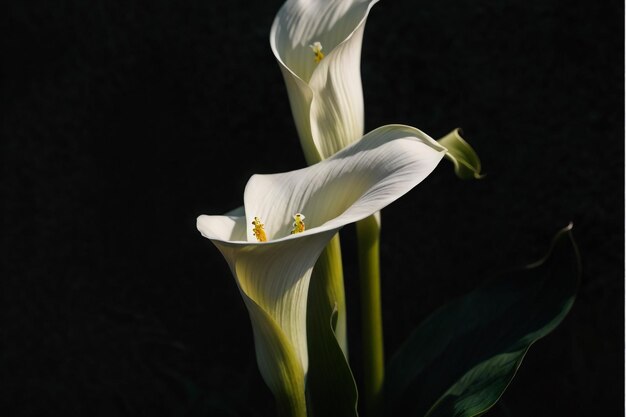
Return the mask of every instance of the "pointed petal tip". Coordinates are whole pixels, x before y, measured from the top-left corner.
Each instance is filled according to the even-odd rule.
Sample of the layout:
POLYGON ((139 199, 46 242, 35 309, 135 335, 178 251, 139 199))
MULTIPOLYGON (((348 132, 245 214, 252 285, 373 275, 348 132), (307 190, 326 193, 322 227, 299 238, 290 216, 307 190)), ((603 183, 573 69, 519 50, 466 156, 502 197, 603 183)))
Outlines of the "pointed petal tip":
POLYGON ((246 226, 244 216, 231 215, 230 213, 239 211, 236 209, 224 215, 201 215, 196 218, 196 227, 203 237, 207 238, 213 241, 220 241, 226 243, 245 243, 246 239, 246 226))
POLYGON ((207 217, 209 216, 202 214, 204 215, 199 215, 196 219, 196 229, 202 233, 203 228, 206 227, 207 217))
POLYGON ((473 179, 481 179, 485 178, 486 174, 482 173, 481 161, 477 154, 470 144, 461 136, 463 132, 461 128, 457 127, 445 136, 436 141, 447 149, 446 157, 453 163, 456 176, 462 180, 473 179))

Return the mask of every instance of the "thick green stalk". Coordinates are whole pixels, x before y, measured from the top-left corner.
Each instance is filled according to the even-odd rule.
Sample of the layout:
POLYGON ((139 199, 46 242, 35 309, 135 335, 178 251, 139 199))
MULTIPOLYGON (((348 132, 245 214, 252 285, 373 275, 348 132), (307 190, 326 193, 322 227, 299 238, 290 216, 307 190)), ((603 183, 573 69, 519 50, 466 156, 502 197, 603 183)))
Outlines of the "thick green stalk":
POLYGON ((362 336, 364 365, 363 404, 366 417, 379 417, 382 413, 382 399, 384 376, 384 358, 381 301, 379 251, 380 225, 378 219, 373 215, 356 223, 358 243, 358 252, 360 279, 362 336))
POLYGON ((348 355, 348 349, 346 319, 346 307, 342 260, 339 234, 336 234, 331 240, 322 253, 315 265, 311 281, 309 293, 309 303, 307 316, 311 316, 324 312, 321 316, 326 325, 335 308, 337 311, 337 315, 333 330, 338 343, 347 359, 348 355))
POLYGON ((356 384, 347 360, 346 311, 340 243, 339 236, 335 235, 323 252, 314 267, 309 288, 307 311, 307 335, 309 354, 309 364, 306 388, 309 417, 324 417, 333 416, 356 417, 357 395, 356 384))

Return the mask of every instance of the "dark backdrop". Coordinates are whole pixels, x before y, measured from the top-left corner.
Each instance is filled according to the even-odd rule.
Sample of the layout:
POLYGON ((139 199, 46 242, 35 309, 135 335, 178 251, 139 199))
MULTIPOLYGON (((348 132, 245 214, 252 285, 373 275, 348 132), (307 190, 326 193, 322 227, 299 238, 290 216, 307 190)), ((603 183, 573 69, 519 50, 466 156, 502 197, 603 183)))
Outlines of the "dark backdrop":
MULTIPOLYGON (((152 1, 147 3, 63 0, 54 2, 11 2, 4 23, 2 159, 3 238, 1 384, 2 416, 212 416, 225 403, 247 416, 273 416, 273 401, 256 368, 250 325, 245 308, 221 254, 194 229, 198 214, 219 214, 241 204, 244 185, 251 174, 284 171, 304 166, 282 79, 268 43, 269 27, 282 1, 152 1)), ((517 376, 490 416, 623 416, 624 184, 624 86, 623 1, 419 1, 383 0, 372 9, 365 31, 362 65, 367 131, 386 123, 413 124, 436 138, 459 126, 480 155, 487 176, 483 181, 459 182, 446 161, 419 187, 383 211, 383 299, 387 354, 394 351, 416 323, 441 304, 476 287, 491 270, 535 260, 543 254, 553 234, 572 220, 584 263, 581 291, 570 314, 556 331, 532 347, 517 376)), ((354 227, 343 230, 353 367, 360 378, 357 286, 354 265, 354 227)))

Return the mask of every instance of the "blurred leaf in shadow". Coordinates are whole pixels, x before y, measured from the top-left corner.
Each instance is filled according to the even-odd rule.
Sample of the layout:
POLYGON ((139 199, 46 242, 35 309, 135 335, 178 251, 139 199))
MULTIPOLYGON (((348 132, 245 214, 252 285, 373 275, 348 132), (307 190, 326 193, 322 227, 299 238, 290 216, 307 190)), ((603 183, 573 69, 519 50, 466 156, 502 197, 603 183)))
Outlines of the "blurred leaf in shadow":
POLYGON ((449 416, 469 417, 483 414, 496 403, 513 378, 530 346, 556 328, 571 309, 578 289, 581 271, 580 257, 572 233, 572 223, 557 233, 546 256, 535 263, 500 274, 472 292, 439 308, 417 327, 388 363, 385 393, 387 415, 398 415, 400 409, 405 416, 449 416))

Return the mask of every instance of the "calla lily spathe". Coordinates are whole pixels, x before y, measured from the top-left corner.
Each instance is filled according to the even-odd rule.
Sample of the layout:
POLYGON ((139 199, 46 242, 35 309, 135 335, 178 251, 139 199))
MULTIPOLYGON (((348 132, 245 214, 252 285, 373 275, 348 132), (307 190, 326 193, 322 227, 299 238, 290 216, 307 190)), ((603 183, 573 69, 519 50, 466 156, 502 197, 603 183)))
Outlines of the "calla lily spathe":
POLYGON ((312 269, 321 252, 331 239, 344 225, 360 220, 377 212, 406 193, 430 174, 447 150, 418 129, 401 125, 388 125, 370 132, 359 141, 321 162, 296 171, 270 175, 253 175, 247 184, 244 193, 244 207, 224 215, 198 216, 197 227, 204 237, 209 238, 222 253, 229 265, 248 310, 253 328, 257 361, 262 376, 276 397, 280 408, 289 415, 305 415, 304 385, 308 367, 306 320, 307 296, 312 269), (300 233, 292 234, 295 213, 303 214, 307 228, 300 233), (267 242, 259 242, 254 232, 259 220, 263 223, 267 242))
POLYGON ((312 164, 328 157, 362 137, 364 126, 364 109, 360 70, 361 47, 365 23, 370 9, 379 0, 289 0, 281 7, 274 20, 270 34, 271 48, 278 62, 285 81, 295 123, 307 162, 312 164))

